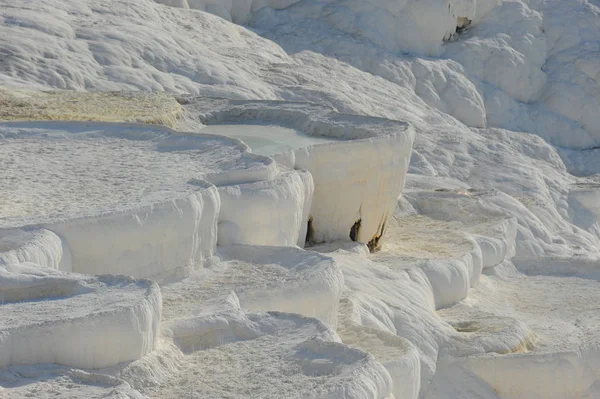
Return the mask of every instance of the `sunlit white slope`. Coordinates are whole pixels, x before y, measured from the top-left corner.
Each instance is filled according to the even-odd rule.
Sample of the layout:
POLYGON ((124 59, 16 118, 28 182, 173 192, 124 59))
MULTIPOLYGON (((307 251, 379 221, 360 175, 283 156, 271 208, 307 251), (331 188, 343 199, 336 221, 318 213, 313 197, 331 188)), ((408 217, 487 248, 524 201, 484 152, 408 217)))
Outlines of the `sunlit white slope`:
POLYGON ((494 126, 537 133, 560 146, 584 148, 599 144, 594 112, 599 90, 597 56, 599 7, 587 1, 437 1, 405 1, 394 5, 376 1, 318 2, 227 2, 175 1, 170 8, 152 1, 113 0, 110 6, 82 2, 34 1, 26 11, 7 6, 3 21, 5 64, 0 71, 1 81, 11 85, 33 85, 84 90, 136 89, 186 92, 228 96, 236 98, 279 98, 325 102, 344 110, 410 120, 426 120, 428 124, 455 124, 443 115, 447 113, 470 126, 494 126), (197 9, 252 26, 261 36, 197 9), (52 15, 52 23, 41 24, 41 15, 52 15), (107 28, 108 19, 120 29, 107 28), (85 15, 86 25, 75 15, 85 15), (425 54, 444 58, 421 58, 425 54))
MULTIPOLYGON (((381 392, 414 395, 417 390, 430 397, 548 397, 597 395, 597 356, 594 348, 580 344, 598 329, 593 308, 600 242, 597 227, 595 180, 575 178, 569 171, 585 176, 599 171, 598 146, 598 0, 471 2, 406 1, 393 4, 374 2, 222 3, 170 2, 175 8, 149 1, 113 0, 102 5, 91 1, 30 1, 26 11, 5 0, 2 17, 0 81, 10 86, 53 87, 87 90, 137 89, 197 93, 240 99, 283 100, 322 103, 337 111, 409 121, 416 132, 403 215, 413 219, 400 235, 408 238, 396 247, 416 259, 382 253, 376 263, 362 246, 334 253, 349 292, 342 294, 340 336, 354 346, 371 351, 380 364, 369 361, 381 392), (500 223, 451 235, 443 226, 478 221, 478 216, 506 216, 500 223), (418 250, 431 253, 432 230, 444 238, 429 259, 418 250), (510 269, 512 263, 497 264, 514 255, 513 262, 523 272, 545 275, 532 277, 510 269), (506 305, 503 298, 517 298, 524 293, 523 307, 506 305), (536 352, 535 344, 553 342, 547 337, 558 339, 546 352, 536 352), (250 30, 198 10, 204 10, 250 26, 250 30), (583 309, 591 316, 583 320, 570 319, 583 309), (423 217, 436 220, 430 224, 421 223, 423 217), (559 386, 562 376, 570 382, 559 386)), ((148 367, 152 360, 146 357, 122 375, 145 386, 160 387, 160 367, 148 367)), ((200 319, 180 329, 196 340, 194 329, 207 319, 200 319)), ((177 362, 184 357, 174 348, 174 357, 157 355, 161 360, 177 362)), ((235 317, 230 326, 248 325, 247 316, 235 317)), ((221 359, 228 349, 221 346, 213 358, 221 359)), ((311 322, 306 331, 314 332, 318 323, 311 322)), ((299 116, 291 112, 284 116, 290 121, 299 116)), ((294 242, 292 233, 281 241, 294 242)), ((180 380, 166 376, 177 387, 180 380)))

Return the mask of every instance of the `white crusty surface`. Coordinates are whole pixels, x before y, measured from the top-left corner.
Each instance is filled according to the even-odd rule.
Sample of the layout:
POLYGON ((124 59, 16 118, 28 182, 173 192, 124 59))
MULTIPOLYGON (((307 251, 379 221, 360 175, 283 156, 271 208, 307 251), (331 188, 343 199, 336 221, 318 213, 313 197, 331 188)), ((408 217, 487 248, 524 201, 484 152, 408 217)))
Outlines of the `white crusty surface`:
POLYGON ((12 227, 28 224, 75 218, 125 210, 133 206, 150 204, 180 197, 198 188, 188 183, 192 179, 202 180, 217 176, 239 180, 267 178, 273 165, 272 160, 247 153, 247 147, 238 141, 216 136, 184 135, 163 128, 139 125, 63 122, 58 123, 8 123, 0 125, 0 201, 0 227, 12 227))

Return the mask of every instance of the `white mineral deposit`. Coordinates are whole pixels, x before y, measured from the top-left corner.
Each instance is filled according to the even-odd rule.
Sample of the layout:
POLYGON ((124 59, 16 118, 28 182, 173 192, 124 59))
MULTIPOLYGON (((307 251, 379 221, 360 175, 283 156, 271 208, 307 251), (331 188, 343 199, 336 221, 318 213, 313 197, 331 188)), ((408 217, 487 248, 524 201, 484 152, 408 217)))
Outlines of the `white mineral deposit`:
POLYGON ((0 398, 469 399, 600 399, 600 0, 0 0, 0 398))

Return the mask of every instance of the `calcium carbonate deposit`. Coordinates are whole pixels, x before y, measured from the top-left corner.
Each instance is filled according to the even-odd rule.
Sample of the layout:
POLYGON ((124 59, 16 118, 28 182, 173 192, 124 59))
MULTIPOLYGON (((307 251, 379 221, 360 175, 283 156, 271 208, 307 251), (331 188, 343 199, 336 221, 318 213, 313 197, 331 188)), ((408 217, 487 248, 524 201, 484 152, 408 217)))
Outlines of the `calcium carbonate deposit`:
POLYGON ((0 0, 0 398, 113 398, 594 399, 600 397, 600 5, 597 0, 260 0, 0 0))
POLYGON ((278 126, 249 125, 215 125, 203 128, 201 133, 220 135, 238 138, 248 145, 251 149, 253 153, 266 156, 273 155, 295 149, 305 147, 310 145, 331 142, 332 140, 322 137, 308 136, 296 130, 278 126))

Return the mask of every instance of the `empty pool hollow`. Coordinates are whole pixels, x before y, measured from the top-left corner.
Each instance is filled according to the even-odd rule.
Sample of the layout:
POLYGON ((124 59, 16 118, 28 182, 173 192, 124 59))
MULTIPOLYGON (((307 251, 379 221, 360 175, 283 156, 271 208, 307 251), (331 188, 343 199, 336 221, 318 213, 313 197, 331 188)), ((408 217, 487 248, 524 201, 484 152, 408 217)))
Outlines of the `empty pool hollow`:
POLYGON ((200 132, 203 133, 224 136, 240 139, 251 148, 253 153, 267 156, 282 153, 291 150, 304 147, 315 144, 321 144, 331 142, 340 141, 340 139, 309 135, 297 130, 280 126, 270 125, 248 124, 223 124, 221 125, 210 125, 202 128, 200 132))

